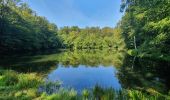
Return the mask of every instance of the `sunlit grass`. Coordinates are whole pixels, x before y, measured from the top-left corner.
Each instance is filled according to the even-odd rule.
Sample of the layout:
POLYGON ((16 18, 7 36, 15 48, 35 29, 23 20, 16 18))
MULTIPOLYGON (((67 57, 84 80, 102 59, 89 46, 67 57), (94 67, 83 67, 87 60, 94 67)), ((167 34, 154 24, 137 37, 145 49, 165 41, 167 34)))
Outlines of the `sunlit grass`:
POLYGON ((37 97, 39 93, 38 94, 38 89, 36 89, 40 86, 39 85, 43 83, 43 82, 42 78, 38 75, 34 73, 28 74, 19 74, 13 71, 9 70, 8 71, 4 71, 0 77, 1 77, 0 80, 0 99, 15 100, 16 98, 16 100, 20 98, 21 100, 23 99, 25 100, 35 98, 37 97))

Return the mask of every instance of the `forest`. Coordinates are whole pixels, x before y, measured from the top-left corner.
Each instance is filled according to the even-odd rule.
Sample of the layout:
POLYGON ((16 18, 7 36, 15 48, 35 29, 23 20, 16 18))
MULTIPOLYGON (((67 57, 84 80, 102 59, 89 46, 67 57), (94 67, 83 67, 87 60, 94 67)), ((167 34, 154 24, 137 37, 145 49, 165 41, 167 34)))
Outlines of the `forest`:
POLYGON ((118 28, 112 29, 114 28, 105 27, 101 29, 98 27, 88 27, 84 29, 82 29, 76 26, 72 26, 74 27, 65 27, 60 29, 59 31, 59 35, 61 38, 63 42, 62 42, 64 47, 66 48, 81 49, 112 49, 116 49, 123 50, 125 47, 124 39, 122 37, 120 33, 120 29, 118 28))
POLYGON ((100 100, 140 100, 138 99, 147 100, 166 100, 170 99, 170 89, 168 84, 167 84, 170 79, 166 76, 169 70, 170 64, 170 0, 121 0, 120 12, 124 14, 120 21, 119 21, 115 27, 97 27, 99 26, 81 28, 78 26, 69 26, 59 27, 55 24, 50 22, 47 18, 40 16, 33 10, 29 6, 29 5, 21 0, 0 0, 0 59, 2 59, 0 62, 0 99, 5 100, 10 100, 14 99, 27 100, 33 99, 42 100, 93 100, 91 99, 100 100), (56 65, 61 62, 66 68, 71 66, 77 68, 82 65, 94 67, 107 66, 111 64, 105 64, 109 62, 118 68, 118 77, 121 77, 120 81, 126 84, 122 84, 122 88, 119 92, 113 89, 104 89, 96 85, 91 92, 85 89, 80 93, 75 90, 65 90, 61 88, 55 93, 51 93, 51 87, 60 88, 60 83, 47 82, 43 80, 47 70, 47 68, 49 73, 56 65), (33 56, 27 55, 26 57, 16 58, 22 61, 17 61, 15 57, 19 55, 32 53, 45 52, 57 51, 57 54, 51 55, 47 55, 50 53, 45 53, 42 55, 33 56), (40 87, 45 87, 46 92, 39 92, 40 87), (140 72, 139 68, 139 60, 142 67, 144 72, 140 72), (147 59, 147 60, 149 65, 141 64, 146 62, 142 59, 147 59), (30 68, 26 74, 24 69, 27 67, 30 68), (21 71, 15 70, 16 65, 21 71), (151 60, 157 61, 155 63, 149 62, 151 60), (157 75, 160 69, 161 75, 157 75), (60 53, 65 50, 66 50, 66 53, 60 53), (161 86, 165 90, 160 90, 161 86), (123 55, 127 54, 130 58, 123 55), (150 73, 147 68, 152 70, 150 73), (36 71, 31 72, 34 68, 36 71), (161 61, 161 65, 157 63, 161 61), (126 81, 130 81, 130 83, 126 83, 126 81), (165 86, 161 84, 165 82, 165 86), (154 87, 149 85, 154 84, 154 87), (8 69, 6 65, 11 68, 8 69), (137 65, 134 64, 138 61, 137 65), (162 80, 166 77, 165 81, 162 80), (39 71, 43 71, 40 74, 39 71), (144 86, 141 89, 140 86, 144 86), (14 58, 11 60, 8 59, 14 58))
POLYGON ((120 27, 122 31, 122 34, 125 40, 126 46, 129 49, 133 49, 135 53, 137 52, 139 56, 143 57, 149 57, 166 60, 169 60, 170 50, 170 36, 169 32, 170 28, 170 4, 169 0, 142 0, 144 1, 136 0, 124 0, 122 3, 121 7, 121 11, 124 11, 125 9, 125 14, 120 23, 119 24, 120 27))
POLYGON ((122 19, 115 28, 106 27, 102 28, 98 27, 93 27, 79 28, 78 26, 74 26, 70 27, 66 26, 59 29, 56 24, 51 23, 44 17, 38 16, 35 11, 31 10, 27 4, 20 1, 6 0, 2 0, 0 5, 1 11, 1 18, 0 16, 1 24, 1 28, 0 46, 1 52, 24 51, 35 51, 53 49, 71 48, 72 49, 95 49, 112 48, 116 49, 125 50, 125 49, 129 50, 129 54, 135 54, 141 57, 151 57, 165 60, 169 60, 170 50, 170 36, 169 32, 170 30, 170 5, 168 0, 160 1, 162 0, 156 0, 146 1, 148 0, 141 1, 137 0, 133 1, 126 0, 122 1, 122 4, 120 8, 120 11, 125 13, 122 19))
POLYGON ((1 17, 1 35, 0 44, 1 52, 15 51, 27 51, 55 49, 65 48, 76 49, 92 49, 113 48, 118 48, 118 45, 123 45, 119 48, 123 49, 125 46, 124 41, 120 33, 120 29, 118 28, 113 29, 113 28, 106 27, 101 29, 98 27, 88 27, 84 29, 79 28, 78 26, 68 27, 67 26, 60 29, 58 29, 56 25, 52 23, 49 22, 46 18, 39 16, 33 11, 29 8, 27 4, 19 2, 14 2, 11 0, 8 1, 10 2, 2 2, 1 9, 2 16, 1 17), (118 40, 119 42, 116 41, 118 40))
POLYGON ((55 24, 49 23, 47 19, 43 17, 39 16, 33 11, 29 8, 27 4, 20 2, 22 1, 12 0, 1 0, 0 9, 1 7, 1 30, 0 35, 1 33, 0 40, 0 46, 1 52, 4 51, 4 52, 13 51, 29 51, 47 49, 52 48, 56 48, 61 47, 61 44, 57 35, 57 27, 55 24))

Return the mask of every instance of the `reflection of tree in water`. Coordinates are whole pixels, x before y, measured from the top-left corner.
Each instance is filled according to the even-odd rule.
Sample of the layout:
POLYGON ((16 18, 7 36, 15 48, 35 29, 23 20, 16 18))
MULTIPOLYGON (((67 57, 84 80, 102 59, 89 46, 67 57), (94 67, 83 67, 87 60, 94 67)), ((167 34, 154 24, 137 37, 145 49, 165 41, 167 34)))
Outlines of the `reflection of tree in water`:
POLYGON ((98 67, 96 66, 102 65, 106 66, 113 65, 117 67, 120 67, 123 63, 124 58, 124 54, 125 53, 116 51, 108 50, 78 50, 76 51, 66 51, 58 53, 50 54, 43 54, 32 56, 24 56, 16 57, 18 56, 10 57, 6 57, 2 60, 0 62, 0 66, 3 66, 3 68, 17 70, 15 71, 24 72, 40 72, 47 73, 49 70, 56 69, 57 65, 57 64, 61 63, 66 67, 71 66, 76 67, 80 65, 84 65, 94 67, 98 67))
POLYGON ((61 61, 62 64, 66 66, 68 65, 77 66, 81 64, 81 65, 92 66, 92 67, 95 66, 102 65, 106 66, 113 65, 117 67, 120 67, 122 64, 122 62, 124 58, 124 53, 122 52, 113 51, 99 50, 92 50, 94 51, 90 50, 91 51, 83 50, 84 51, 80 50, 82 51, 78 51, 70 52, 72 51, 66 52, 64 53, 60 61, 61 61))
POLYGON ((126 57, 125 60, 124 64, 119 70, 118 76, 123 88, 128 88, 143 89, 147 90, 148 89, 153 89, 160 92, 165 92, 169 91, 170 88, 168 82, 170 82, 170 77, 168 77, 168 73, 170 73, 170 64, 169 62, 161 61, 156 61, 148 59, 142 59, 136 58, 135 62, 133 64, 133 57, 126 57))
POLYGON ((141 59, 137 58, 136 57, 135 62, 133 57, 126 57, 125 59, 125 54, 122 52, 115 51, 109 50, 79 50, 75 51, 66 51, 58 53, 50 54, 43 54, 32 56, 12 57, 7 57, 0 60, 0 64, 1 68, 7 69, 11 69, 15 70, 19 72, 33 72, 44 73, 46 74, 55 69, 56 69, 57 65, 60 63, 66 67, 67 67, 71 66, 76 67, 80 65, 84 65, 92 67, 96 67, 100 65, 106 66, 113 65, 118 68, 118 76, 122 85, 123 88, 138 88, 143 87, 140 89, 145 89, 152 88, 158 91, 163 92, 168 91, 170 88, 168 82, 170 82, 170 77, 168 77, 168 73, 170 73, 170 63, 163 61, 156 61, 148 59, 141 59))
POLYGON ((33 53, 21 54, 13 55, 1 56, 0 64, 0 68, 14 70, 18 72, 35 72, 46 73, 50 70, 51 70, 52 66, 54 68, 58 62, 53 60, 48 60, 48 59, 41 61, 41 59, 42 59, 53 53, 54 53, 53 56, 55 53, 55 56, 58 55, 59 51, 55 52, 54 51, 50 51, 50 53, 48 52, 37 52, 33 53))

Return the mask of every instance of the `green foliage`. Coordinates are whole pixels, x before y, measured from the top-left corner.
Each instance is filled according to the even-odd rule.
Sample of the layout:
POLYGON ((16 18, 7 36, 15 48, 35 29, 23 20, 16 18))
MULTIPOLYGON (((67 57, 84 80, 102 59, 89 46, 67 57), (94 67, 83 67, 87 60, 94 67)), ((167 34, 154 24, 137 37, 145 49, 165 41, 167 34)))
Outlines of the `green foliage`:
POLYGON ((16 85, 14 84, 18 83, 19 79, 18 81, 18 77, 16 73, 12 71, 8 71, 4 73, 6 74, 2 76, 1 75, 0 81, 1 79, 0 84, 2 86, 7 86, 16 85))
POLYGON ((41 86, 41 91, 43 91, 47 93, 48 94, 53 94, 53 93, 58 91, 61 86, 61 83, 59 82, 46 82, 42 85, 41 86))
POLYGON ((87 99, 88 100, 89 96, 90 98, 90 93, 88 89, 87 91, 86 89, 82 91, 82 95, 84 99, 85 100, 87 99))
POLYGON ((56 93, 54 93, 50 95, 48 95, 45 93, 42 94, 40 98, 44 100, 78 100, 78 96, 76 91, 72 89, 71 90, 61 89, 56 93))
MULTIPOLYGON (((144 92, 142 92, 138 90, 127 90, 115 91, 112 89, 103 89, 99 87, 95 87, 93 91, 93 93, 88 93, 88 97, 84 97, 83 95, 77 95, 77 92, 73 90, 61 90, 57 93, 51 94, 53 95, 48 95, 45 93, 42 94, 40 98, 44 100, 116 100, 114 99, 119 100, 140 100, 138 99, 147 100, 164 100, 168 99, 168 96, 164 96, 160 94, 157 94, 153 95, 149 93, 148 94, 144 92)), ((88 92, 85 90, 84 90, 84 91, 88 92)))
POLYGON ((28 5, 19 0, 19 1, 16 2, 16 0, 1 0, 0 3, 1 3, 0 10, 1 11, 0 24, 0 46, 1 52, 14 51, 29 51, 47 49, 52 49, 61 47, 61 43, 58 37, 57 32, 58 30, 56 25, 50 23, 43 17, 37 16, 37 14, 28 7, 28 5))
POLYGON ((128 50, 127 53, 132 56, 137 56, 138 54, 138 50, 132 49, 130 50, 128 50))
POLYGON ((140 100, 138 99, 145 100, 147 99, 152 100, 164 100, 165 98, 165 97, 158 94, 152 95, 147 95, 146 93, 142 93, 141 91, 136 90, 130 91, 132 90, 128 90, 128 98, 134 100, 140 100))
POLYGON ((39 97, 38 89, 37 89, 43 82, 42 78, 38 75, 33 73, 31 74, 20 74, 10 70, 8 71, 6 71, 4 70, 1 76, 0 81, 1 85, 0 83, 0 99, 5 100, 3 99, 12 100, 10 99, 15 100, 19 99, 22 100, 29 100, 37 97, 38 95, 39 97))
POLYGON ((140 52, 142 56, 146 56, 147 57, 149 56, 153 58, 157 58, 159 59, 161 58, 158 56, 165 55, 161 59, 166 60, 169 58, 168 55, 170 55, 170 33, 169 35, 170 27, 170 4, 169 0, 162 0, 164 1, 158 0, 123 0, 121 10, 125 10, 125 14, 122 19, 120 23, 121 23, 119 27, 120 27, 124 36, 126 45, 128 49, 134 49, 135 45, 136 45, 140 52), (134 40, 134 37, 136 37, 136 40, 134 40))
POLYGON ((65 27, 58 30, 57 26, 55 24, 49 23, 49 21, 45 18, 37 15, 34 11, 29 8, 27 4, 22 2, 22 0, 17 0, 19 1, 13 0, 2 0, 0 1, 1 5, 0 8, 1 14, 2 16, 0 17, 1 27, 0 33, 1 37, 0 38, 0 47, 1 51, 0 52, 17 51, 23 52, 24 51, 33 51, 37 50, 37 51, 49 49, 67 48, 76 49, 97 49, 112 48, 120 50, 124 50, 125 46, 124 40, 121 34, 121 30, 118 28, 113 29, 113 28, 106 27, 101 29, 98 27, 89 27, 82 29, 76 26, 70 27, 65 27))
POLYGON ((19 74, 18 77, 19 81, 16 86, 18 87, 16 88, 23 89, 34 88, 38 88, 39 84, 43 83, 42 82, 42 78, 38 77, 37 78, 37 74, 33 73, 29 74, 19 74))
POLYGON ((61 31, 59 33, 64 43, 65 48, 78 49, 100 49, 109 48, 121 50, 125 49, 125 46, 124 41, 122 37, 120 29, 115 29, 107 27, 101 29, 97 27, 89 27, 82 29, 79 28, 75 26, 71 27, 65 27, 59 30, 61 31))

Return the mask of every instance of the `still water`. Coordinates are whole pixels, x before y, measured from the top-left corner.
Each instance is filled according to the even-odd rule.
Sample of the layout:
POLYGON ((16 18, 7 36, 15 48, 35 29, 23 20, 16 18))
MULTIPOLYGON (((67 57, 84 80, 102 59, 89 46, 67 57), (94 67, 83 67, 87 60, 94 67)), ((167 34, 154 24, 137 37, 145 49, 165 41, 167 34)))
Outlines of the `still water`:
POLYGON ((16 71, 20 73, 28 73, 35 72, 42 75, 44 79, 52 82, 61 81, 62 83, 62 87, 69 88, 73 88, 76 90, 80 91, 83 89, 92 89, 95 85, 105 88, 112 88, 116 90, 125 89, 134 89, 138 88, 145 89, 153 89, 160 92, 168 92, 170 89, 170 79, 169 75, 170 71, 170 62, 161 61, 148 59, 141 59, 132 57, 128 57, 124 52, 113 51, 109 50, 95 50, 91 51, 85 50, 79 51, 64 51, 56 53, 43 53, 31 55, 23 55, 3 57, 1 55, 0 66, 1 69, 11 69, 16 71))
POLYGON ((84 89, 92 89, 97 85, 104 88, 114 88, 116 90, 120 90, 121 88, 121 84, 119 82, 118 78, 116 77, 117 71, 115 67, 113 66, 103 66, 101 65, 93 67, 90 66, 80 65, 76 68, 72 66, 64 67, 64 66, 60 64, 58 68, 50 73, 49 72, 48 78, 49 80, 54 82, 60 80, 62 82, 62 86, 68 88, 73 88, 79 91, 83 90, 84 89))

